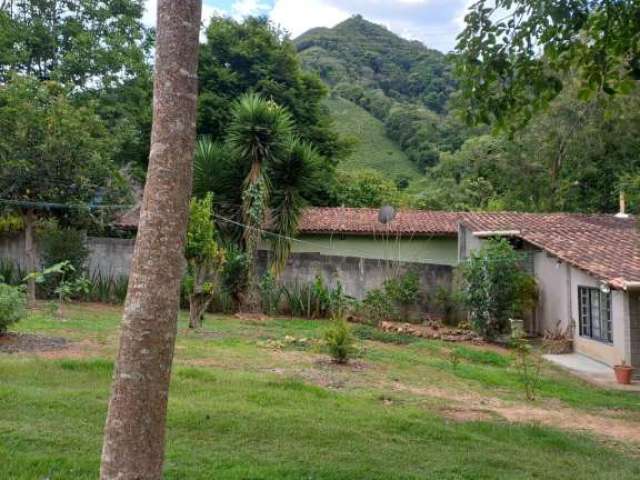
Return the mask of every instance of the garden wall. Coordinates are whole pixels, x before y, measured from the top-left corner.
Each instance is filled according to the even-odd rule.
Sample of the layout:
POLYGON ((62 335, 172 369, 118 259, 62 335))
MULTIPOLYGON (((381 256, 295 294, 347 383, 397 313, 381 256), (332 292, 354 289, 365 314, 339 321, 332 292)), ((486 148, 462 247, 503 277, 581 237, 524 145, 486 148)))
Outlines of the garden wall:
MULTIPOLYGON (((330 287, 334 287, 339 280, 348 295, 360 300, 364 298, 368 291, 382 286, 385 280, 414 270, 419 276, 422 301, 422 311, 416 314, 433 313, 438 313, 430 310, 434 305, 433 299, 438 287, 451 288, 453 275, 453 267, 446 265, 439 265, 409 262, 393 262, 382 260, 345 256, 332 256, 315 253, 294 253, 289 258, 286 268, 281 277, 282 282, 292 284, 297 283, 302 284, 315 281, 316 275, 320 275, 330 287)), ((259 251, 260 271, 264 271, 269 255, 268 251, 259 251)))
MULTIPOLYGON (((334 287, 339 280, 348 295, 358 299, 363 299, 369 290, 381 287, 385 280, 412 270, 419 274, 423 309, 419 314, 427 312, 438 287, 451 288, 453 267, 446 265, 441 265, 413 262, 403 262, 347 256, 331 255, 309 252, 300 252, 291 254, 281 278, 283 282, 291 284, 303 284, 314 281, 317 275, 321 275, 329 286, 334 287)), ((88 237, 87 245, 91 252, 88 261, 88 268, 91 275, 99 273, 104 277, 116 278, 128 275, 135 239, 128 239, 88 237)), ((25 264, 23 235, 18 235, 0 236, 0 259, 8 260, 19 264, 24 269, 25 264)), ((269 252, 260 250, 258 272, 264 272, 268 264, 269 252)))

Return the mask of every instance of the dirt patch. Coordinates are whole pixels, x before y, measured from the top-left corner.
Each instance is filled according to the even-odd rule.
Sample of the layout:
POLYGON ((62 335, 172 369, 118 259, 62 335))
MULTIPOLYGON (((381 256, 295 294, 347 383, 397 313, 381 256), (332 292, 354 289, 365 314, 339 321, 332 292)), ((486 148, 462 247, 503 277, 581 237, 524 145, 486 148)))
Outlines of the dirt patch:
POLYGON ((54 350, 38 352, 38 356, 48 359, 54 360, 57 359, 80 359, 100 356, 103 351, 103 346, 95 341, 89 340, 83 340, 79 342, 68 343, 65 348, 54 350))
POLYGON ((40 335, 21 333, 8 333, 0 336, 0 352, 9 353, 34 352, 46 352, 60 350, 67 348, 69 343, 65 338, 59 337, 51 337, 40 335))
POLYGON ((397 382, 392 385, 392 390, 406 392, 417 395, 422 395, 448 401, 449 405, 439 410, 445 417, 452 418, 462 421, 469 421, 465 418, 476 419, 480 413, 496 416, 512 423, 532 423, 574 432, 586 432, 623 441, 629 441, 640 443, 640 422, 633 421, 605 416, 600 416, 572 409, 561 405, 556 402, 548 402, 544 404, 530 404, 510 402, 494 397, 485 397, 469 391, 464 392, 449 390, 437 387, 420 388, 408 387, 397 382), (450 406, 450 402, 455 402, 454 406, 450 406))

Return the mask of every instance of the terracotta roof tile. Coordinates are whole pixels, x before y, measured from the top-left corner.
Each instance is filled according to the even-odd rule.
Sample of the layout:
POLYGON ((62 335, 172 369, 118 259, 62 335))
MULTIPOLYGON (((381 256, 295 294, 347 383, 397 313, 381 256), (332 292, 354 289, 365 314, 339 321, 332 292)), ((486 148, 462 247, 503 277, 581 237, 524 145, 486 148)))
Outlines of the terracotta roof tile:
POLYGON ((300 222, 299 229, 300 233, 336 233, 361 235, 376 234, 418 235, 457 236, 459 214, 450 212, 443 212, 408 210, 399 210, 392 221, 386 224, 380 223, 378 219, 379 209, 352 208, 310 208, 305 210, 300 222))
MULTIPOLYGON (((592 215, 561 213, 541 214, 508 212, 488 213, 463 213, 408 210, 399 210, 391 223, 383 224, 378 221, 379 209, 342 208, 309 208, 304 211, 298 230, 303 234, 324 233, 360 235, 371 235, 388 234, 406 236, 456 236, 459 222, 475 232, 506 231, 517 231, 515 235, 561 259, 617 287, 623 287, 626 282, 640 282, 640 235, 634 218, 622 219, 609 215, 592 215)), ((136 229, 140 210, 136 208, 124 214, 115 224, 121 228, 136 229)))
POLYGON ((616 287, 623 287, 625 282, 633 282, 640 281, 640 234, 634 218, 618 218, 612 215, 556 214, 484 213, 462 214, 461 222, 475 232, 502 231, 518 231, 517 236, 528 242, 616 287))

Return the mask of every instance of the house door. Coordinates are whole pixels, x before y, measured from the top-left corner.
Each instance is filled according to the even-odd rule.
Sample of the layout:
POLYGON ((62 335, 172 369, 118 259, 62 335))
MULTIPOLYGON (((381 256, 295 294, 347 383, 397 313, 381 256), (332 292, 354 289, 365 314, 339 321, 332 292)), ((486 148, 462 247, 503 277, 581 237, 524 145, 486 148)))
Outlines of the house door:
POLYGON ((630 329, 629 331, 630 335, 629 341, 630 341, 631 364, 636 368, 635 372, 635 376, 640 378, 640 292, 632 292, 629 296, 630 329))

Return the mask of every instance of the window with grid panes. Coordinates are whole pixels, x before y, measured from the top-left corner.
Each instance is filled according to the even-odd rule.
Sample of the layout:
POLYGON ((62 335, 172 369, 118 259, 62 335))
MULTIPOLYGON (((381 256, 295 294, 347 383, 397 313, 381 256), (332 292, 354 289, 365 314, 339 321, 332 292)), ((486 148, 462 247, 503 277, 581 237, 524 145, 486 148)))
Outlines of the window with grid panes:
POLYGON ((580 335, 586 337, 605 342, 612 342, 611 307, 611 292, 604 292, 597 288, 583 287, 578 287, 579 305, 580 327, 580 335))

